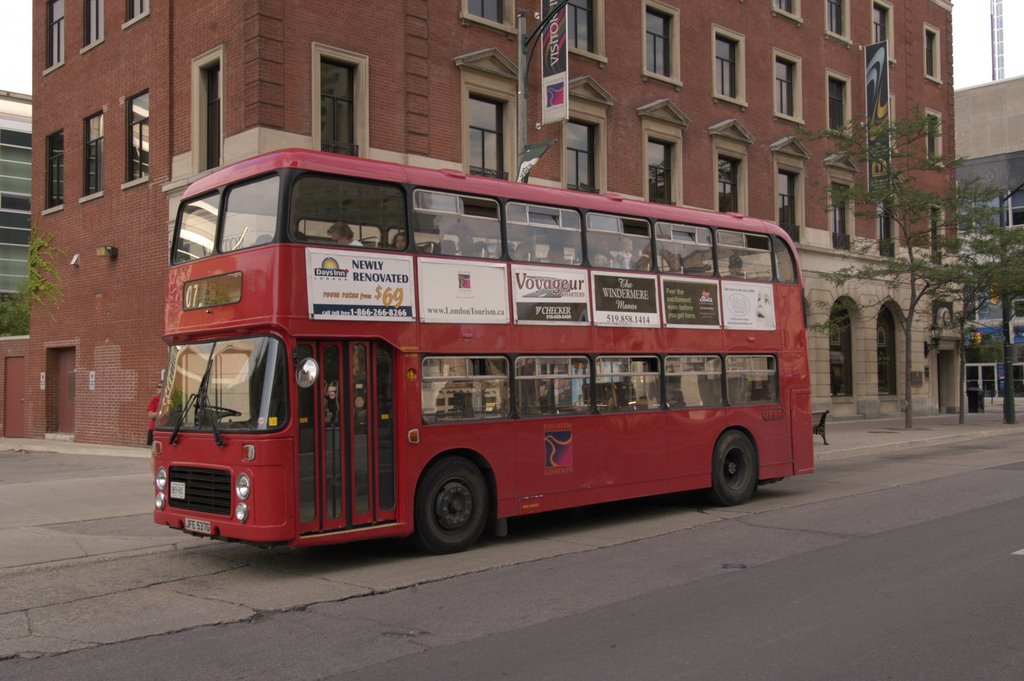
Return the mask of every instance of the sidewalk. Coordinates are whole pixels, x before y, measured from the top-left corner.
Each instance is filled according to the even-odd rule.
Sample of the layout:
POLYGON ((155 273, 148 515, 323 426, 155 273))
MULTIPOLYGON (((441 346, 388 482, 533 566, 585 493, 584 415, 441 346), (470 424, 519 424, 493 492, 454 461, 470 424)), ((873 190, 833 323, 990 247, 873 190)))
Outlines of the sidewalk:
MULTIPOLYGON (((914 429, 904 430, 904 416, 871 419, 859 418, 828 418, 826 428, 827 446, 820 436, 814 435, 815 459, 824 460, 877 453, 892 449, 901 449, 997 436, 1021 427, 1024 423, 1024 399, 1016 401, 1017 425, 1003 424, 1002 402, 1000 398, 986 400, 984 413, 965 414, 965 423, 960 425, 956 414, 914 416, 914 429)), ((149 458, 149 448, 90 444, 61 440, 0 438, 0 450, 15 450, 141 458, 149 458)))
POLYGON ((1000 397, 994 400, 986 400, 984 413, 967 413, 963 424, 958 423, 958 414, 914 416, 912 430, 906 430, 904 416, 871 419, 855 418, 828 419, 826 425, 826 434, 829 444, 825 445, 820 436, 814 435, 815 458, 820 461, 921 446, 947 444, 959 441, 969 441, 1024 431, 1020 430, 1024 421, 1024 400, 1016 401, 1016 424, 1008 425, 1003 423, 1003 406, 1000 397))

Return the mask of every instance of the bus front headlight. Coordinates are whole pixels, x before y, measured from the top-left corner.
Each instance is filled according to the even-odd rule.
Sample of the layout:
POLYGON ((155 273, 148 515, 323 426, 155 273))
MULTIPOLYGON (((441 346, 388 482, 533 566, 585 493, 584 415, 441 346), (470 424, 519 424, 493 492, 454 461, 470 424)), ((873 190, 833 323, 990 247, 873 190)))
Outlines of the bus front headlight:
POLYGON ((155 484, 158 490, 163 491, 166 487, 167 479, 167 475, 165 469, 161 466, 157 471, 155 477, 155 484))
POLYGON ((236 479, 236 485, 235 490, 237 498, 244 501, 248 498, 251 490, 251 482, 249 476, 245 473, 240 473, 236 479))
POLYGON ((155 499, 155 506, 157 510, 163 510, 166 502, 165 496, 163 492, 157 492, 155 499))
POLYGON ((243 502, 239 502, 235 508, 235 517, 238 522, 242 523, 246 522, 249 513, 247 505, 243 502))

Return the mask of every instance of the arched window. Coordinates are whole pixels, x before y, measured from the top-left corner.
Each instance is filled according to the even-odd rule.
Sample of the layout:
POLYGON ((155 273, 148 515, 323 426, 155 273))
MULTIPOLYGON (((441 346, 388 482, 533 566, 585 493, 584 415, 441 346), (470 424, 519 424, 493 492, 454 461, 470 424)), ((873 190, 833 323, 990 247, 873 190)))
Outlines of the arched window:
POLYGON ((897 395, 896 371, 895 324, 891 311, 884 309, 879 313, 877 327, 877 353, 878 391, 879 395, 897 395))
POLYGON ((830 331, 829 340, 831 391, 831 396, 849 396, 853 395, 852 384, 852 357, 851 324, 850 314, 847 305, 842 301, 837 301, 832 307, 829 324, 830 331))

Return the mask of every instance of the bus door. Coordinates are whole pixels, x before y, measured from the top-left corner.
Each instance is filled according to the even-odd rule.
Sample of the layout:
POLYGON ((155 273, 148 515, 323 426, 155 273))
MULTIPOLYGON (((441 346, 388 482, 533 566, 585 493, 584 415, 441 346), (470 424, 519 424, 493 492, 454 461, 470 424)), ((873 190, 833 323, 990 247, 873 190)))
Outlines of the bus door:
POLYGON ((299 342, 296 349, 296 358, 315 357, 320 365, 320 375, 316 383, 308 388, 298 388, 298 489, 300 534, 334 531, 392 521, 395 517, 394 377, 392 350, 385 345, 369 341, 299 342))

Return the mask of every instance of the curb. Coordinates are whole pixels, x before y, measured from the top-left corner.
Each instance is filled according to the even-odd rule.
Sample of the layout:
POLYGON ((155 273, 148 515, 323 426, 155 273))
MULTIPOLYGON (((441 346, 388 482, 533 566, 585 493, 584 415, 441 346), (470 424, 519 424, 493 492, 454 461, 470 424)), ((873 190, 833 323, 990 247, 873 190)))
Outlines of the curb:
POLYGON ((1010 434, 1010 428, 1003 428, 996 430, 987 430, 917 438, 840 449, 821 451, 815 450, 815 461, 822 461, 843 459, 861 455, 866 455, 882 453, 896 449, 911 449, 929 446, 953 443, 965 440, 984 439, 1010 434))

